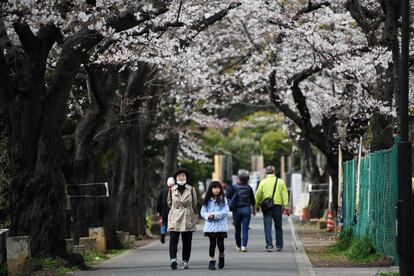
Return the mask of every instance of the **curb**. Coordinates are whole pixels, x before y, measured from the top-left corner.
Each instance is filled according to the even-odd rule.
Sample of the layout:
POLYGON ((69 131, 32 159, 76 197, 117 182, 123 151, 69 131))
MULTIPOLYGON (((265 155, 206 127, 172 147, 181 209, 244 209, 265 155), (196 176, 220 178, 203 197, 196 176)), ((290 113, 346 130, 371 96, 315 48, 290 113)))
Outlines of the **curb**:
POLYGON ((292 242, 297 243, 296 244, 297 248, 294 252, 296 263, 298 267, 299 276, 314 276, 316 275, 312 265, 299 237, 296 233, 296 229, 294 227, 293 223, 289 225, 294 233, 294 235, 292 235, 292 242), (293 240, 295 235, 298 238, 296 242, 293 240))

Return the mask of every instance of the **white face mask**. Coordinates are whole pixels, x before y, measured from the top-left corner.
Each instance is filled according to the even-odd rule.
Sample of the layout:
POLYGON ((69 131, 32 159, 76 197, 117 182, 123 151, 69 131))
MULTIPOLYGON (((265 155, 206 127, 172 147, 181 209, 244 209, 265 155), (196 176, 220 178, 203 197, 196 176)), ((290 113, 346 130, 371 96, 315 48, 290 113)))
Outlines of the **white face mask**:
POLYGON ((183 185, 187 182, 185 181, 181 181, 177 180, 177 184, 179 185, 183 185))

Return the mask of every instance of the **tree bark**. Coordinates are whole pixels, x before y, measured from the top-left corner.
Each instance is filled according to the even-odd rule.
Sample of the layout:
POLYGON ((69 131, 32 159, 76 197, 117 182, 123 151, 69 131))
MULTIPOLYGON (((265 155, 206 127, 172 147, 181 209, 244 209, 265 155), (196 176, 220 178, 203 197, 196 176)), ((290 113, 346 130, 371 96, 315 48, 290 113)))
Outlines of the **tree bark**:
POLYGON ((89 107, 84 116, 78 124, 75 133, 69 139, 73 139, 73 148, 69 150, 69 160, 65 166, 65 175, 69 183, 68 190, 69 194, 75 196, 70 199, 73 224, 73 235, 76 240, 84 236, 88 236, 88 229, 92 227, 99 227, 104 225, 105 217, 104 215, 108 207, 109 201, 106 197, 86 197, 81 195, 86 195, 103 196, 105 191, 102 184, 82 188, 77 185, 88 183, 103 183, 108 181, 108 173, 104 171, 102 162, 105 155, 111 154, 113 141, 116 139, 115 130, 108 132, 104 135, 96 137, 98 133, 114 127, 118 123, 119 119, 112 111, 115 102, 114 97, 116 88, 118 84, 117 73, 116 68, 109 66, 104 67, 98 66, 89 66, 87 69, 87 85, 90 102, 89 107))

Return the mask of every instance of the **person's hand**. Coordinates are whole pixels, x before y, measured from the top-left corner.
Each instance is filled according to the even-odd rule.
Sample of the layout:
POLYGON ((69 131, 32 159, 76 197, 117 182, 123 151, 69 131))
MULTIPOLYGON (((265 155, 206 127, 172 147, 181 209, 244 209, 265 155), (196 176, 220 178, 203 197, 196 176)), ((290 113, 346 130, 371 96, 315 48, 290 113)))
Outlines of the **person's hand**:
POLYGON ((288 208, 284 208, 283 213, 285 215, 289 215, 289 209, 288 208))
POLYGON ((208 219, 213 220, 214 218, 214 214, 210 213, 208 216, 208 219))
POLYGON ((256 209, 254 208, 252 208, 252 212, 253 216, 256 216, 256 209))

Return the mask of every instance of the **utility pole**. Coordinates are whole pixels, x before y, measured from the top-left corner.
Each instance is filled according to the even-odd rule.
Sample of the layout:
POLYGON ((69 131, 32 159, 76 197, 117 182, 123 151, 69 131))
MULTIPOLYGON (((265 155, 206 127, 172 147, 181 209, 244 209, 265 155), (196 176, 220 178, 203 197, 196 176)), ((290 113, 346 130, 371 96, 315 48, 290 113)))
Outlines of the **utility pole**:
POLYGON ((398 221, 398 251, 400 258, 400 276, 410 276, 414 275, 413 266, 413 239, 412 235, 413 223, 412 197, 411 176, 411 144, 409 141, 408 103, 409 79, 409 43, 410 7, 409 0, 401 0, 402 26, 401 58, 400 79, 400 101, 399 105, 400 109, 400 130, 401 140, 398 147, 399 164, 398 175, 399 182, 398 193, 397 219, 398 221))

